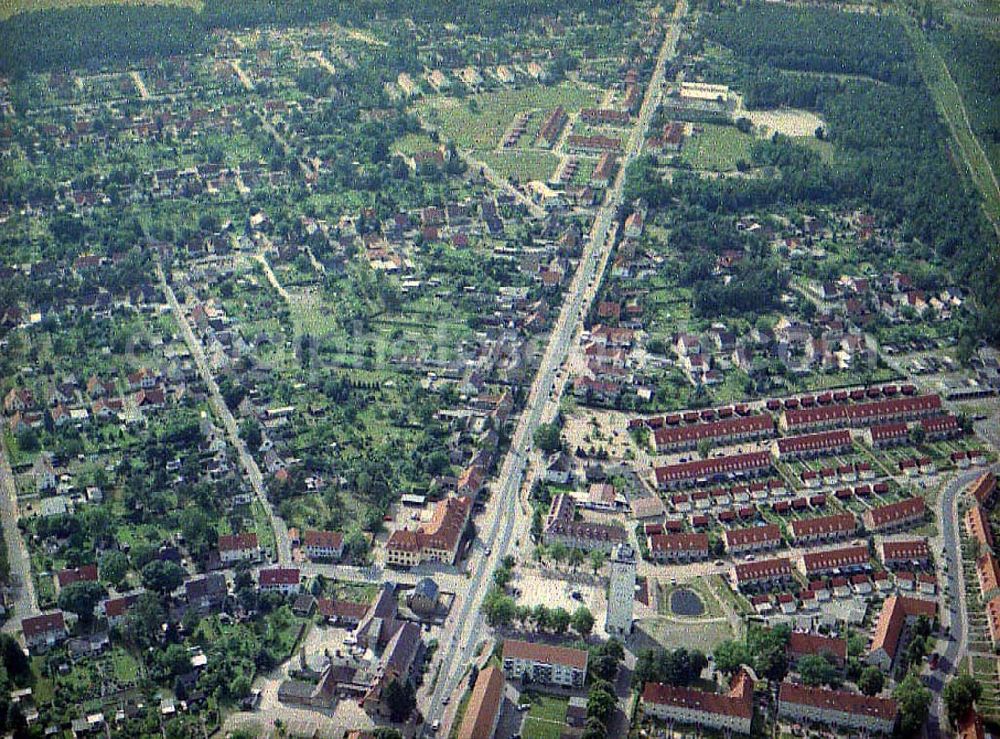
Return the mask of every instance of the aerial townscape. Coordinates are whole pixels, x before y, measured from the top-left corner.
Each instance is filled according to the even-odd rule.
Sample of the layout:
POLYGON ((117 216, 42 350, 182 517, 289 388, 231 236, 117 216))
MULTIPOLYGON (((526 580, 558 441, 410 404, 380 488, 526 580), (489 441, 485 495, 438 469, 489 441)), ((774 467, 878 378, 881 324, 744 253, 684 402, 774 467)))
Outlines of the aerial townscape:
POLYGON ((0 737, 599 739, 1000 736, 1000 315, 1000 16, 996 0, 557 0, 0 0, 0 737))

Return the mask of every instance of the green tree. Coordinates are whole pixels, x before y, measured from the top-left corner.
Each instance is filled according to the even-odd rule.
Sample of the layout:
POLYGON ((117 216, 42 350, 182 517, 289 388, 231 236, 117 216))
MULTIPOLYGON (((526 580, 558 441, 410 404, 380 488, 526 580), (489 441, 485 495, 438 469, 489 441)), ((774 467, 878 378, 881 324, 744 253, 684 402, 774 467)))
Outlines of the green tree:
POLYGON ((546 424, 540 424, 536 429, 534 435, 534 443, 542 452, 551 453, 562 449, 561 428, 558 422, 554 422, 546 424))
POLYGON ((101 579, 117 589, 122 584, 126 577, 129 569, 129 564, 127 556, 122 552, 115 550, 110 550, 103 554, 100 561, 99 568, 101 579))
POLYGON ((742 665, 753 665, 753 658, 746 644, 735 640, 725 640, 716 646, 713 654, 716 669, 725 674, 731 675, 736 673, 742 665))
POLYGON ((145 586, 150 590, 165 594, 172 592, 183 583, 185 572, 181 566, 173 562, 168 561, 154 560, 142 568, 142 579, 145 586))
POLYGON ((406 721, 412 713, 416 706, 416 699, 414 687, 409 681, 402 682, 394 678, 386 685, 384 699, 389 710, 390 720, 395 723, 406 721))
POLYGON ((880 693, 884 686, 884 676, 881 670, 876 666, 872 665, 863 669, 857 681, 858 686, 862 693, 869 696, 874 696, 880 693))
POLYGON ((0 634, 0 654, 4 668, 9 676, 16 680, 30 676, 30 664, 22 648, 15 638, 8 634, 0 634))
POLYGON ((595 718, 606 726, 609 720, 613 716, 617 701, 611 684, 605 681, 598 681, 589 692, 587 704, 587 718, 595 718))
POLYGON ((94 608, 104 596, 106 591, 100 583, 92 581, 79 581, 70 584, 61 589, 58 598, 58 606, 65 611, 69 611, 77 615, 82 623, 89 625, 94 620, 94 608))
POLYGON ((575 571, 585 560, 585 554, 581 549, 575 548, 570 548, 567 559, 570 566, 575 571))
POLYGON ((572 618, 569 612, 564 608, 560 606, 551 610, 549 616, 550 627, 555 634, 562 634, 566 632, 571 624, 572 618))
POLYGON ((589 609, 584 606, 581 606, 573 612, 571 623, 573 630, 582 636, 586 637, 591 633, 595 623, 594 617, 589 609))
POLYGON ((813 686, 828 685, 836 688, 840 683, 839 670, 823 655, 811 654, 803 657, 799 660, 798 669, 803 682, 807 685, 813 686))
POLYGON ((559 565, 569 557, 569 550, 566 545, 556 540, 549 548, 549 554, 555 563, 559 565))
POLYGON ((898 701, 900 712, 900 722, 899 729, 903 736, 915 736, 919 734, 928 716, 931 699, 931 691, 924 686, 915 672, 910 672, 903 681, 899 683, 893 693, 893 697, 898 701))
POLYGON ((606 554, 602 551, 598 549, 593 549, 589 555, 589 562, 595 576, 604 565, 606 560, 606 554))
POLYGON ((957 726, 959 720, 971 709, 982 693, 982 685, 973 677, 967 674, 963 674, 954 678, 947 683, 943 692, 943 698, 947 709, 949 720, 952 726, 957 726))

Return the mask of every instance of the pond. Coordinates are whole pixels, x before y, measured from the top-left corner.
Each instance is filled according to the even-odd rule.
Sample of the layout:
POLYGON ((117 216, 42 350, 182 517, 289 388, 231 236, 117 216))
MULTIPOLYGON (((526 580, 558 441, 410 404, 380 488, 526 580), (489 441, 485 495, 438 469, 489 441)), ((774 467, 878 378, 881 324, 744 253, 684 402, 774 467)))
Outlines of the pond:
POLYGON ((670 598, 670 610, 675 615, 689 617, 694 617, 702 615, 706 610, 703 602, 700 597, 695 591, 688 588, 680 588, 672 592, 670 598))

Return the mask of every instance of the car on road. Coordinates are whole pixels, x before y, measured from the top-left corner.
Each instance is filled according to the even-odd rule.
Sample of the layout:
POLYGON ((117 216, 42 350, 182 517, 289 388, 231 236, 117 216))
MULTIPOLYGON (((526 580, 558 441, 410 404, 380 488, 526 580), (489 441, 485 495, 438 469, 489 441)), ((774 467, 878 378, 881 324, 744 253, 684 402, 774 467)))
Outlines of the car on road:
POLYGON ((714 563, 715 566, 718 567, 724 566, 724 561, 720 559, 721 560, 716 560, 714 563))
POLYGON ((446 706, 449 704, 450 700, 450 696, 445 696, 442 700, 442 705, 446 706))
POLYGON ((571 594, 572 599, 579 601, 582 601, 582 595, 580 591, 574 590, 571 594))
POLYGON ((432 731, 436 733, 440 728, 440 720, 434 720, 431 726, 432 731))

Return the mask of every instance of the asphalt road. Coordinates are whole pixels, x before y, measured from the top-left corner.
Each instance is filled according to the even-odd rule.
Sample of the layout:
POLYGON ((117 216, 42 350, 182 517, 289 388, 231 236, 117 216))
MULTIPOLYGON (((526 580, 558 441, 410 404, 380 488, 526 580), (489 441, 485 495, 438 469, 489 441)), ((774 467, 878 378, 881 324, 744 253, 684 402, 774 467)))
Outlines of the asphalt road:
POLYGON ((940 656, 937 668, 927 676, 927 686, 932 690, 933 700, 927 726, 929 736, 949 735, 942 697, 943 686, 956 671, 958 663, 965 654, 968 638, 965 583, 963 573, 960 534, 961 523, 958 511, 958 502, 970 484, 986 471, 981 468, 965 472, 946 484, 942 492, 937 513, 941 526, 943 545, 943 557, 947 560, 946 587, 951 600, 941 615, 947 617, 947 624, 950 628, 950 636, 940 656))
POLYGON ((281 518, 275 514, 272 506, 266 495, 266 490, 260 470, 239 434, 236 421, 221 395, 207 362, 202 345, 194 333, 186 316, 181 307, 171 286, 166 282, 162 267, 157 266, 161 286, 176 317, 189 350, 196 363, 199 373, 209 392, 209 397, 214 414, 222 422, 232 447, 236 450, 238 458, 251 484, 257 500, 267 515, 274 537, 277 563, 284 564, 291 564, 291 548, 286 526, 281 518))
POLYGON ((0 513, 10 569, 9 586, 13 599, 3 631, 13 633, 19 629, 21 618, 40 613, 37 603, 30 565, 30 558, 17 524, 19 516, 15 479, 3 444, 0 442, 0 513))
POLYGON ((522 527, 526 532, 527 514, 519 515, 518 494, 525 480, 530 441, 541 420, 554 390, 556 403, 563 384, 556 385, 557 373, 564 361, 582 319, 594 298, 597 287, 597 267, 604 264, 614 244, 614 238, 607 238, 622 200, 625 170, 641 150, 653 114, 659 103, 667 61, 676 53, 680 20, 688 9, 685 0, 681 0, 675 11, 674 21, 663 43, 619 171, 606 200, 596 217, 590 236, 552 332, 526 403, 512 438, 510 450, 504 460, 491 504, 492 516, 482 527, 481 538, 490 555, 479 557, 472 565, 469 588, 453 621, 455 631, 451 639, 442 643, 438 682, 425 711, 425 733, 430 735, 433 722, 442 720, 445 708, 444 699, 452 695, 476 656, 476 651, 488 630, 480 608, 491 582, 490 574, 496 565, 510 550, 512 535, 519 518, 522 527))

